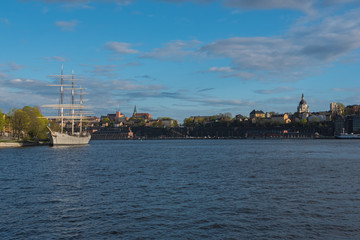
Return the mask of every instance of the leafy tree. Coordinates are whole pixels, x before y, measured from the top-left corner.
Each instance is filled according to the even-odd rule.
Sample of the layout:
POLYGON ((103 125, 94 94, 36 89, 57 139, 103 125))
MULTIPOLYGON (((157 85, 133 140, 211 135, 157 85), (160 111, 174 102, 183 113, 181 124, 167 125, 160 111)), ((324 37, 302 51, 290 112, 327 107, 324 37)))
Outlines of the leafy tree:
POLYGON ((2 113, 1 108, 0 110, 0 131, 1 133, 4 129, 5 125, 5 114, 2 113))
POLYGON ((171 123, 171 127, 174 128, 178 126, 178 122, 175 120, 171 123))
POLYGON ((317 117, 313 117, 311 120, 312 124, 313 123, 319 122, 319 118, 317 117))
POLYGON ((232 119, 232 114, 230 112, 226 112, 223 116, 223 118, 228 119, 228 120, 232 119))
POLYGON ((194 118, 185 118, 184 121, 184 126, 188 127, 192 127, 194 124, 194 118))
POLYGON ((345 107, 344 104, 343 104, 339 102, 340 103, 336 103, 337 107, 337 113, 339 113, 341 115, 346 115, 345 111, 345 107))
POLYGON ((22 109, 17 109, 15 108, 10 111, 8 115, 8 120, 13 130, 13 136, 17 137, 20 141, 20 137, 27 138, 27 137, 34 138, 47 138, 47 131, 46 127, 48 124, 48 120, 41 115, 37 108, 33 107, 26 106, 22 109))
POLYGON ((202 118, 198 118, 198 124, 203 125, 205 121, 205 118, 201 117, 202 118))
POLYGON ((137 125, 140 127, 146 126, 145 125, 145 119, 141 119, 138 123, 137 125))
POLYGON ((156 121, 152 123, 152 127, 159 127, 160 125, 160 121, 156 121))
POLYGON ((306 120, 308 119, 302 119, 301 118, 300 123, 302 126, 306 125, 308 121, 306 120))
MULTIPOLYGON (((20 136, 22 135, 24 136, 30 124, 31 119, 27 113, 21 109, 18 109, 13 113, 12 118, 12 126, 14 131, 14 135, 17 136, 18 140, 20 140, 20 136)), ((14 109, 13 110, 14 112, 14 109)))
POLYGON ((32 107, 26 106, 23 109, 28 115, 30 118, 30 123, 28 129, 28 134, 31 138, 42 139, 47 138, 47 130, 46 126, 49 124, 48 120, 42 116, 40 112, 36 107, 32 107))

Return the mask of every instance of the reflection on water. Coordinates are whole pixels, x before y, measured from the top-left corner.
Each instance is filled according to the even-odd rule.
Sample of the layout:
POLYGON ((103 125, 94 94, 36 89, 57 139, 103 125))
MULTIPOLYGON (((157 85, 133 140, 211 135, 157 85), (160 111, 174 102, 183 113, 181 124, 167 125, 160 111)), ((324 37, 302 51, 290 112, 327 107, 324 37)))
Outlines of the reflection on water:
POLYGON ((360 168, 358 157, 359 141, 327 140, 166 140, 160 141, 92 141, 88 146, 64 147, 43 147, 0 150, 0 239, 32 239, 72 238, 101 239, 356 239, 360 233, 358 228, 360 193, 358 172, 360 168))

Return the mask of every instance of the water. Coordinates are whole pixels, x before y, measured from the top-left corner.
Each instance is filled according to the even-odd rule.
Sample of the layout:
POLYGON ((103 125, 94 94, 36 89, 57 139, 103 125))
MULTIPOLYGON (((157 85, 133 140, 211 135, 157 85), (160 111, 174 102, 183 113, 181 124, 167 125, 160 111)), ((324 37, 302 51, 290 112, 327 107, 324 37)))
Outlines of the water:
POLYGON ((341 140, 164 140, 160 141, 93 141, 89 146, 77 147, 40 147, 0 150, 0 239, 358 239, 360 235, 360 164, 359 151, 360 141, 341 140))

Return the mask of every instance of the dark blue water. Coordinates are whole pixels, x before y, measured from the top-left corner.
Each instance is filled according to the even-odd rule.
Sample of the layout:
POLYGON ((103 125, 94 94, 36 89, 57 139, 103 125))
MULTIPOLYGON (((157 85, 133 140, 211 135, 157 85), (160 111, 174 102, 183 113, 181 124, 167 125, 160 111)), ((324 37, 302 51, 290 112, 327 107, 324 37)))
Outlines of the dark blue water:
POLYGON ((336 140, 166 140, 160 141, 92 141, 89 146, 60 148, 40 147, 13 149, 0 149, 0 239, 360 239, 360 160, 359 153, 360 141, 336 140))

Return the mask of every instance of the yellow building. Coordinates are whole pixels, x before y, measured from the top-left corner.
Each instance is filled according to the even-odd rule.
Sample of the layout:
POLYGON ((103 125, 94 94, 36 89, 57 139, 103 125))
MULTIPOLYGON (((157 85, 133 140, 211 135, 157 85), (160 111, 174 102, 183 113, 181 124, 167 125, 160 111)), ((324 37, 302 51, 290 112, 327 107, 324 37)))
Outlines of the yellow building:
POLYGON ((265 114, 264 112, 260 110, 261 111, 255 110, 254 110, 250 113, 250 117, 251 119, 256 118, 265 118, 265 114))
POLYGON ((289 118, 288 114, 274 114, 271 116, 271 120, 274 122, 286 123, 290 123, 292 121, 289 118))

